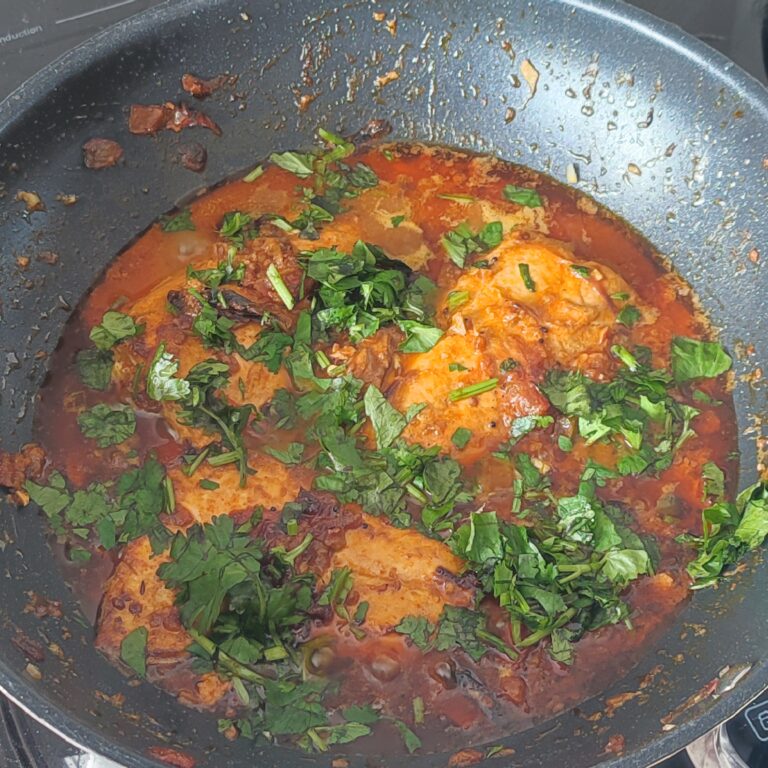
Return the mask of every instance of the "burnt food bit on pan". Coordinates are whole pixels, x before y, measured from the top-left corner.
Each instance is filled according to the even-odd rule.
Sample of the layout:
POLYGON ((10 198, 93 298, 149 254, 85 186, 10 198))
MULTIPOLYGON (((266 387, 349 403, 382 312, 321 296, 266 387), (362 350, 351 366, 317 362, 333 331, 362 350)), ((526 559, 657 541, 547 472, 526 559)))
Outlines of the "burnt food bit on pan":
POLYGON ((198 173, 204 171, 207 163, 207 150, 204 146, 197 142, 188 142, 178 146, 178 156, 180 164, 185 168, 191 171, 198 173))
POLYGON ((161 105, 147 105, 135 104, 131 106, 130 111, 128 125, 130 132, 139 135, 152 135, 163 130, 169 130, 178 133, 186 128, 199 127, 209 129, 217 136, 221 135, 221 129, 208 115, 183 103, 177 104, 167 102, 161 105))
POLYGON ((101 138, 92 138, 83 145, 83 161, 85 166, 90 169, 101 169, 115 166, 123 157, 124 151, 120 144, 114 140, 101 138))
POLYGON ((181 84, 184 91, 196 98, 201 99, 207 98, 213 93, 226 85, 234 85, 237 81, 237 76, 223 74, 207 79, 202 78, 189 73, 184 73, 181 79, 181 84))

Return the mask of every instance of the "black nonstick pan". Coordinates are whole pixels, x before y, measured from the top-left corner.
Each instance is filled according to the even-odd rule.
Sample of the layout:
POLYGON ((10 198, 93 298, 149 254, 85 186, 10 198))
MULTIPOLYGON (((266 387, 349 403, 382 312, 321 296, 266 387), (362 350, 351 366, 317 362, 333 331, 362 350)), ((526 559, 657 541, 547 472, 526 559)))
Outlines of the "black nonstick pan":
MULTIPOLYGON (((396 138, 436 142, 493 153, 572 182, 640 228, 693 286, 734 358, 743 487, 764 471, 766 388, 757 370, 768 368, 768 92, 718 54, 678 30, 619 2, 590 0, 402 1, 385 7, 369 2, 222 0, 186 0, 161 6, 110 29, 53 63, 0 105, 0 367, 0 446, 11 451, 30 439, 36 394, 65 320, 110 259, 155 218, 195 192, 259 161, 274 150, 310 146, 317 125, 352 134, 374 117, 390 121, 396 138), (221 138, 205 131, 149 138, 130 135, 126 120, 129 104, 181 99, 180 76, 187 71, 209 76, 227 71, 240 76, 234 90, 222 90, 206 102, 206 110, 222 128, 221 138), (97 172, 83 167, 81 146, 93 136, 118 140, 126 152, 123 165, 97 172), (178 143, 193 139, 207 146, 209 161, 204 174, 194 174, 176 162, 178 143), (46 210, 28 214, 15 198, 19 190, 38 193, 46 210), (373 18, 378 9, 398 19, 396 34, 373 18), (78 196, 74 206, 56 199, 59 194, 78 196)), ((43 521, 31 507, 18 511, 8 503, 0 516, 0 688, 60 735, 129 767, 156 765, 151 748, 169 747, 193 757, 199 767, 329 765, 333 756, 307 757, 290 750, 226 741, 216 731, 216 719, 184 708, 149 684, 132 685, 93 648, 92 632, 53 561, 43 521), (29 609, 31 592, 62 602, 63 617, 39 616, 29 609)), ((759 552, 729 584, 696 594, 674 625, 624 680, 600 697, 506 740, 515 755, 491 763, 526 766, 647 766, 684 746, 731 714, 768 686, 768 568, 759 552), (640 690, 622 708, 598 718, 607 696, 640 690)), ((412 766, 446 766, 448 754, 408 758, 412 766)), ((351 758, 351 765, 387 766, 387 758, 351 758)))

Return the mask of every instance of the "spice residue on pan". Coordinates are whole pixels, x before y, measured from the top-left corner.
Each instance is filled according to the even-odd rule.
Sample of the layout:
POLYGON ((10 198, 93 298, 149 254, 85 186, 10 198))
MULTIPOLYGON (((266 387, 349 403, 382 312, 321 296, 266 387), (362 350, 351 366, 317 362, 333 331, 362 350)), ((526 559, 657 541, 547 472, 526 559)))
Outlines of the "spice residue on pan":
MULTIPOLYGON (((372 753, 456 750, 455 766, 490 754, 474 748, 575 705, 626 673, 685 601, 691 586, 704 587, 768 533, 765 487, 758 485, 730 502, 736 462, 733 408, 725 376, 732 362, 646 241, 593 201, 526 168, 441 147, 366 141, 387 131, 380 121, 358 135, 362 146, 322 129, 316 151, 284 151, 160 220, 115 260, 70 322, 54 358, 37 416, 49 464, 44 478, 27 473, 15 484, 46 512, 65 558, 83 574, 75 585, 96 622, 97 646, 116 663, 175 694, 182 704, 211 710, 225 735, 277 740, 311 751, 351 748, 372 753)), ((167 118, 165 104, 141 122, 143 133, 167 118)), ((620 736, 609 737, 606 751, 621 753, 620 736)))

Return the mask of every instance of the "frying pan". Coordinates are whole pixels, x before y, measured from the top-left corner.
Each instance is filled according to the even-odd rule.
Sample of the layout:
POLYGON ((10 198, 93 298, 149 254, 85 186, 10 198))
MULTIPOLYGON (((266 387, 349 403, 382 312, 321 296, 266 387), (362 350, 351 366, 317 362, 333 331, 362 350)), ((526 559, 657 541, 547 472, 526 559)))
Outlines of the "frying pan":
MULTIPOLYGON (((160 214, 204 187, 258 162, 272 150, 310 146, 317 125, 351 134, 372 118, 387 118, 399 138, 443 143, 497 154, 562 179, 578 174, 578 186, 640 228, 693 286, 735 358, 736 397, 741 451, 741 487, 758 475, 761 415, 766 412, 766 389, 752 372, 768 368, 768 276, 764 265, 768 255, 768 93, 726 59, 673 27, 620 3, 593 0, 395 1, 396 37, 372 17, 379 7, 363 1, 295 0, 289 3, 185 0, 158 7, 99 35, 49 66, 0 105, 0 165, 6 193, 0 204, 0 300, 1 333, 0 430, 3 449, 14 449, 30 439, 36 393, 66 318, 111 258, 160 214), (126 124, 127 105, 180 98, 179 76, 188 70, 208 77, 226 70, 240 75, 233 96, 222 90, 204 106, 224 130, 220 139, 205 131, 148 138, 129 135, 126 124), (95 172, 82 167, 81 145, 93 136, 117 139, 126 150, 124 166, 95 172), (205 142, 210 157, 206 173, 198 176, 174 163, 180 140, 205 142), (24 216, 16 191, 37 191, 48 210, 24 216), (526 58, 540 74, 534 95, 519 66, 526 58), (58 192, 79 196, 73 207, 56 202, 58 192), (378 87, 375 78, 393 70, 400 78, 378 87), (57 264, 37 258, 43 250, 59 254, 57 264), (302 112, 296 104, 303 94, 313 99, 302 112)), ((18 512, 7 506, 0 517, 3 598, 0 602, 0 689, 62 736, 129 767, 157 765, 147 750, 165 744, 193 756, 199 766, 328 766, 331 756, 304 757, 292 750, 226 741, 216 733, 215 718, 186 709, 149 684, 132 685, 92 648, 92 630, 52 561, 43 520, 31 507, 18 512), (31 591, 62 602, 64 616, 39 618, 25 610, 31 591), (29 662, 22 637, 36 642, 45 659, 29 662)), ((697 594, 635 669, 602 696, 505 740, 516 754, 501 761, 510 766, 646 766, 677 750, 729 716, 768 685, 768 566, 758 552, 732 583, 697 594), (603 712, 607 696, 638 691, 610 716, 603 712)), ((408 758, 408 766, 443 766, 447 754, 408 758)), ((386 766, 387 758, 351 757, 351 765, 386 766)))

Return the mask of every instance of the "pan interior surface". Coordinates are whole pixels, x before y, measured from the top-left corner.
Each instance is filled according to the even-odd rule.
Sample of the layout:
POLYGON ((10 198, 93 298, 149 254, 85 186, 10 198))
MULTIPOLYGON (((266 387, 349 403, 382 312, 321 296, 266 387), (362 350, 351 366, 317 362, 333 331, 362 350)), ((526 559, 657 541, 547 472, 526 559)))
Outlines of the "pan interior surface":
MULTIPOLYGON (((0 166, 6 194, 0 220, 4 244, 0 293, 6 363, 2 389, 3 449, 14 449, 29 439, 36 392, 65 319, 112 257, 138 232, 179 201, 280 149, 309 147, 318 124, 350 134, 374 117, 390 120, 397 138, 441 143, 495 154, 574 183, 641 230, 689 281, 735 359, 743 486, 756 479, 766 390, 753 372, 768 361, 768 319, 761 308, 767 285, 762 256, 768 236, 764 205, 768 195, 764 137, 768 128, 768 98, 760 87, 707 48, 619 3, 547 2, 532 4, 512 1, 459 11, 449 3, 394 6, 395 32, 377 20, 366 3, 241 7, 235 3, 187 2, 164 6, 100 35, 43 72, 0 105, 0 166), (222 126, 222 138, 193 136, 208 146, 209 167, 197 177, 172 162, 181 136, 137 137, 126 131, 126 106, 180 99, 179 79, 185 71, 214 76, 225 69, 239 75, 235 99, 211 98, 204 109, 222 126), (126 151, 125 166, 96 172, 82 168, 81 144, 95 136, 118 140, 126 151), (47 210, 26 215, 13 198, 19 190, 37 192, 47 210), (77 195, 73 207, 55 201, 59 193, 77 195), (55 265, 36 257, 44 251, 59 255, 55 265), (16 259, 31 256, 26 270, 16 259)), ((210 716, 188 711, 148 685, 133 687, 92 648, 90 627, 79 621, 75 601, 52 566, 43 521, 29 509, 17 512, 7 506, 2 525, 6 545, 0 554, 8 580, 1 633, 7 650, 0 666, 1 688, 65 737, 129 766, 154 765, 148 749, 166 745, 195 756, 198 766, 253 763, 272 766, 330 762, 328 756, 304 758, 289 750, 222 740, 210 716), (27 610, 31 591, 62 602, 64 619, 39 618, 27 610), (43 662, 17 650, 22 634, 40 645, 43 662)), ((685 745, 762 690, 768 679, 765 638, 768 614, 761 588, 767 569, 758 556, 732 584, 698 594, 665 638, 628 677, 597 700, 508 739, 512 763, 645 766, 685 745), (652 670, 652 681, 610 717, 602 713, 607 697, 636 690, 652 670), (614 735, 624 737, 621 758, 608 748, 614 735)), ((445 764, 446 757, 412 758, 413 765, 445 764)))

